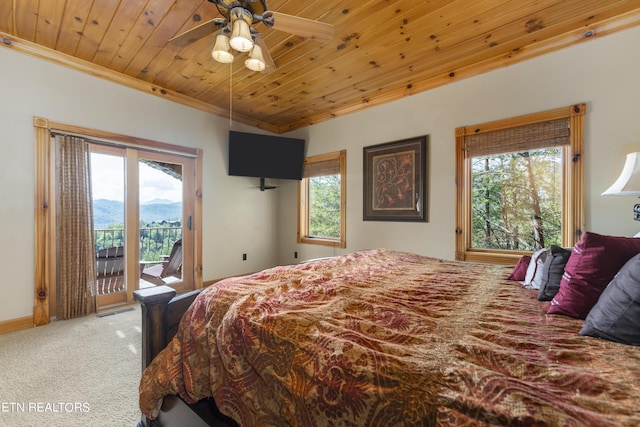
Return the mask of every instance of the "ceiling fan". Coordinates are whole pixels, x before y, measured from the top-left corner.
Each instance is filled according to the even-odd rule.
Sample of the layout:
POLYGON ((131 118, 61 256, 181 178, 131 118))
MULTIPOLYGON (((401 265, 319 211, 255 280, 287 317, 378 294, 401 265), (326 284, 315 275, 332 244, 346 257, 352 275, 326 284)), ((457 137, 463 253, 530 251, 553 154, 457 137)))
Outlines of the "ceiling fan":
POLYGON ((275 65, 264 42, 262 34, 253 27, 260 21, 267 27, 275 30, 284 31, 302 37, 326 42, 331 40, 333 36, 333 26, 322 22, 273 11, 269 11, 266 0, 246 0, 240 1, 218 0, 207 0, 215 5, 222 17, 208 21, 172 38, 170 42, 178 46, 184 47, 214 32, 219 29, 212 55, 217 62, 228 63, 233 61, 235 57, 233 52, 248 53, 249 57, 245 61, 245 66, 253 71, 268 72, 275 70, 275 65))

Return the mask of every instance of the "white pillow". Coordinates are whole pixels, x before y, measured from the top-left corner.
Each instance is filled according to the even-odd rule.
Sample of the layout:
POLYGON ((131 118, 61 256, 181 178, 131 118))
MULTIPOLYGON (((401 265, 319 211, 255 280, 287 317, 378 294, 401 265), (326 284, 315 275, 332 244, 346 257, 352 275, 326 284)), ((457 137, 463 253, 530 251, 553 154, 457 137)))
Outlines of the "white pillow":
POLYGON ((546 258, 550 251, 550 248, 543 248, 533 253, 525 275, 525 280, 521 283, 526 287, 533 289, 540 289, 543 273, 543 266, 546 258))

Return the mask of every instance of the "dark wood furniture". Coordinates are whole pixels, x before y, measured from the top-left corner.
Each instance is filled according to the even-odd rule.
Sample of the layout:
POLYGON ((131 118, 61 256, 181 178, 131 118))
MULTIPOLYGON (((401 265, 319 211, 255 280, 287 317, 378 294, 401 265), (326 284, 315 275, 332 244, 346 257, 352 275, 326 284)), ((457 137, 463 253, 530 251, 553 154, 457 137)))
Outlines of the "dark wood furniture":
MULTIPOLYGON (((168 286, 163 285, 138 290, 134 292, 134 299, 141 304, 142 320, 142 372, 150 364, 153 359, 171 340, 177 331, 180 320, 183 314, 201 290, 193 291, 177 296, 175 290, 168 286)), ((179 427, 191 426, 195 427, 204 426, 238 427, 234 421, 220 413, 211 398, 192 405, 186 403, 177 396, 168 396, 164 399, 160 415, 156 420, 149 420, 143 415, 138 427, 179 427)))

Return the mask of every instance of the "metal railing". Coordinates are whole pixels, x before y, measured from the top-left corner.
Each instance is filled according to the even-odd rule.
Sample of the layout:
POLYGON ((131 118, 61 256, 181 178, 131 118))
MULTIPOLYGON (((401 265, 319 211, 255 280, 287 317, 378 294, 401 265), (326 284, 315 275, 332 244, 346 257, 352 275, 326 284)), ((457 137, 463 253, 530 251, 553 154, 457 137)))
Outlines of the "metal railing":
MULTIPOLYGON (((167 255, 170 253, 174 243, 182 237, 182 227, 142 227, 140 230, 140 260, 153 261, 160 260, 162 255, 167 255)), ((112 247, 119 247, 124 246, 124 241, 125 237, 123 228, 94 229, 96 252, 112 247)))
POLYGON ((151 261, 157 261, 162 259, 162 256, 170 254, 174 244, 178 240, 182 238, 182 227, 146 227, 140 229, 140 260, 151 261))

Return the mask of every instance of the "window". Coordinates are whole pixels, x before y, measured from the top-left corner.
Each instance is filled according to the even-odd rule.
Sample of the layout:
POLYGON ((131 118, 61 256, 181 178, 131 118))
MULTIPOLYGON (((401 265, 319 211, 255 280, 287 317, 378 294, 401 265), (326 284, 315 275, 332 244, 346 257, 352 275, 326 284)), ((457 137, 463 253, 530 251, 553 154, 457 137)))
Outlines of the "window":
POLYGON ((457 192, 456 215, 456 259, 473 261, 514 264, 522 255, 553 244, 566 247, 573 246, 581 236, 583 225, 583 184, 582 153, 585 104, 478 125, 456 129, 456 172, 457 192))
POLYGON ((346 244, 345 220, 346 216, 346 150, 305 158, 303 177, 299 185, 298 243, 322 244, 323 245, 344 248, 346 244))

